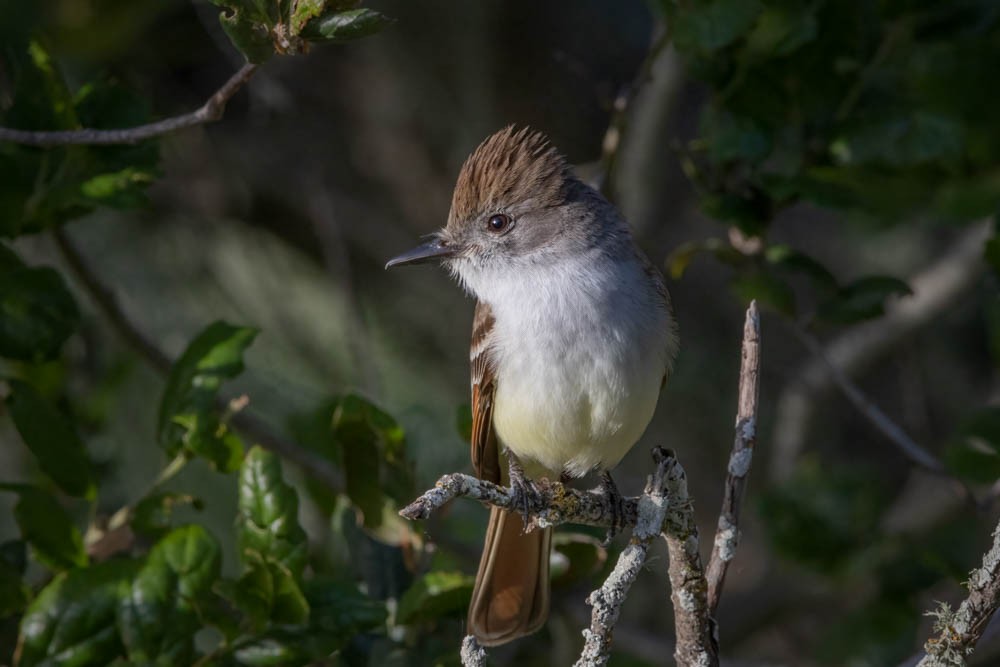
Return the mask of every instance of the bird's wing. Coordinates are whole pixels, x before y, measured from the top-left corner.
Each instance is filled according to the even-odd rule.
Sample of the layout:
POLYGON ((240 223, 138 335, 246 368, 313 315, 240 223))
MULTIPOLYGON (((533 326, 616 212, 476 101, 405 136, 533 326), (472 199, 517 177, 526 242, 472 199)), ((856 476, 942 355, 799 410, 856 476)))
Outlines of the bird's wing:
POLYGON ((501 470, 498 448, 492 422, 492 414, 495 391, 495 369, 491 359, 491 343, 494 321, 490 306, 483 302, 478 302, 475 311, 470 349, 471 375, 471 408, 472 412, 471 457, 474 470, 479 478, 496 483, 501 483, 501 470))

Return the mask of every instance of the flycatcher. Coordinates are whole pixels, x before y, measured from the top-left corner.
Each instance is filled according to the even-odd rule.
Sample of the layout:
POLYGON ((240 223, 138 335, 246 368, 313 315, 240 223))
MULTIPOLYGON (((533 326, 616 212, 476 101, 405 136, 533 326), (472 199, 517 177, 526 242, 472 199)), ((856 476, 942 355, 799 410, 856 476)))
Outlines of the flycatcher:
MULTIPOLYGON (((650 421, 677 348, 676 326, 662 276, 635 244, 626 221, 602 195, 575 177, 566 161, 542 134, 509 126, 486 139, 465 162, 458 177, 447 225, 424 244, 389 261, 387 267, 438 259, 477 300, 470 348, 472 408, 471 459, 478 477, 497 483, 509 483, 522 493, 533 490, 524 477, 582 476, 593 470, 601 471, 606 492, 618 494, 608 473, 641 436, 650 421)), ((540 629, 548 614, 551 529, 525 533, 521 515, 492 508, 468 617, 468 629, 483 646, 499 645, 540 629)))

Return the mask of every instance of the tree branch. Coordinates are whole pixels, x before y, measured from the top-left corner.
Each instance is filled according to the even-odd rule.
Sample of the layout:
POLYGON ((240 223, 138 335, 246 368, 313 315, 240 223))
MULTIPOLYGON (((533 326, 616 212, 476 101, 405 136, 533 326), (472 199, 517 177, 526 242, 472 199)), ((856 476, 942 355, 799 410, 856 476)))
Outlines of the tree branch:
POLYGON ((620 147, 628 126, 628 113, 633 102, 642 88, 651 77, 654 64, 670 42, 670 31, 667 26, 659 24, 653 29, 657 32, 646 56, 640 65, 635 78, 629 85, 623 87, 614 100, 612 115, 602 141, 602 151, 600 159, 600 168, 590 184, 609 199, 613 199, 614 175, 617 168, 620 147))
MULTIPOLYGON (((56 227, 53 232, 58 249, 73 273, 91 297, 98 309, 106 318, 125 343, 162 376, 168 375, 174 362, 130 320, 113 292, 101 282, 99 277, 63 229, 56 227)), ((251 440, 272 451, 300 467, 304 472, 332 489, 344 489, 343 474, 325 459, 276 434, 262 421, 242 409, 231 416, 229 423, 251 440)), ((220 397, 218 403, 220 410, 226 410, 228 401, 220 397)))
POLYGON ((756 302, 752 301, 746 313, 741 354, 738 406, 733 447, 729 461, 723 501, 707 572, 709 613, 714 616, 718 606, 728 567, 735 554, 739 539, 739 522, 742 500, 745 492, 746 480, 751 466, 757 431, 757 412, 759 393, 760 355, 760 321, 756 302))
MULTIPOLYGON (((595 667, 605 665, 610 658, 613 631, 619 617, 621 607, 631 587, 644 565, 648 550, 654 538, 660 534, 667 519, 668 504, 672 507, 683 505, 681 512, 691 513, 690 503, 687 497, 683 471, 673 454, 654 447, 653 456, 657 466, 656 471, 648 479, 643 495, 638 499, 635 528, 628 546, 621 552, 615 567, 602 586, 588 595, 587 602, 593 607, 590 627, 582 632, 586 641, 580 658, 574 667, 595 667)), ((671 569, 676 565, 672 557, 671 569)))
MULTIPOLYGON (((600 491, 581 491, 567 486, 558 481, 541 479, 533 481, 538 492, 536 501, 530 509, 531 517, 527 530, 571 523, 605 528, 611 526, 616 517, 616 509, 607 494, 600 491)), ((521 507, 512 489, 464 473, 451 473, 441 477, 433 488, 427 491, 398 513, 405 518, 412 520, 428 519, 432 512, 456 497, 466 497, 506 510, 519 511, 521 507)), ((636 526, 639 515, 638 507, 641 497, 623 498, 623 510, 617 520, 622 527, 636 526)), ((684 528, 683 524, 678 523, 669 527, 680 530, 684 528)))
POLYGON ((956 611, 952 611, 947 604, 941 603, 938 609, 927 614, 937 617, 934 628, 937 635, 929 639, 924 646, 926 656, 918 663, 918 667, 962 667, 966 666, 965 657, 972 653, 990 619, 1000 606, 1000 524, 992 534, 993 544, 984 556, 982 566, 971 573, 968 582, 969 594, 956 611))
POLYGON ((837 385, 830 368, 836 368, 846 379, 854 376, 873 360, 892 348, 902 339, 928 324, 957 302, 957 297, 971 288, 984 269, 982 257, 984 243, 991 233, 991 223, 985 222, 971 227, 933 264, 909 280, 914 294, 891 306, 885 316, 852 327, 824 345, 822 358, 815 355, 804 363, 801 369, 792 374, 794 380, 787 385, 777 400, 771 470, 771 476, 781 480, 789 476, 807 439, 807 431, 820 396, 837 385))
POLYGON ((195 111, 131 128, 115 129, 103 129, 83 128, 76 130, 48 131, 31 131, 0 127, 0 141, 43 147, 67 145, 98 145, 131 144, 173 132, 177 130, 216 121, 222 118, 227 103, 247 82, 258 69, 258 65, 246 63, 235 73, 195 111))

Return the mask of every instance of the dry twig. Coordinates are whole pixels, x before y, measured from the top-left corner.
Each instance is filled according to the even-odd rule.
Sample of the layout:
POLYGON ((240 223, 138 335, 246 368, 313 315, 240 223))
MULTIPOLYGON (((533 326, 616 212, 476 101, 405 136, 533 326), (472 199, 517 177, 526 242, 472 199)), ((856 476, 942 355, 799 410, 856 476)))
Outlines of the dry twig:
POLYGON ((170 133, 181 129, 216 121, 222 118, 227 103, 247 82, 259 68, 256 64, 246 63, 235 73, 195 111, 131 128, 113 129, 103 129, 83 128, 75 130, 43 131, 31 131, 0 127, 0 141, 43 147, 67 145, 98 145, 131 144, 170 133))
POLYGON ((757 411, 759 392, 760 359, 759 355, 760 325, 758 309, 754 300, 747 310, 744 327, 738 397, 738 406, 733 447, 729 462, 722 507, 707 571, 709 613, 714 615, 718 606, 728 567, 735 554, 739 539, 739 522, 741 505, 745 490, 747 476, 750 470, 757 432, 757 411))

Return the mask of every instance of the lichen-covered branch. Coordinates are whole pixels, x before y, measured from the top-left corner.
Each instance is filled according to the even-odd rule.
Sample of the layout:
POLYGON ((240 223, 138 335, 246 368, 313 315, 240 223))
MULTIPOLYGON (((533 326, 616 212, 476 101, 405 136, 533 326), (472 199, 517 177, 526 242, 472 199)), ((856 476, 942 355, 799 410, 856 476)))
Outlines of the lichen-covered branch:
MULTIPOLYGON (((607 495, 599 491, 583 491, 571 488, 559 482, 541 479, 534 482, 538 494, 530 508, 531 521, 527 530, 570 523, 600 527, 610 527, 615 517, 615 507, 607 495)), ((468 497, 499 508, 517 511, 521 510, 511 489, 463 473, 453 473, 442 476, 433 488, 423 494, 398 513, 410 520, 426 519, 437 509, 453 498, 468 497)), ((624 498, 624 510, 618 521, 620 527, 636 526, 639 497, 624 498)))
POLYGON ((100 145, 131 144, 170 133, 177 130, 218 120, 222 118, 227 103, 246 83, 258 69, 258 65, 247 63, 233 75, 195 111, 135 127, 118 129, 101 129, 83 128, 75 130, 33 131, 0 127, 0 141, 43 147, 70 145, 100 145))
POLYGON ((614 569, 601 586, 590 594, 587 601, 593 608, 590 627, 584 631, 585 644, 579 660, 575 663, 575 667, 591 667, 605 665, 610 657, 613 630, 619 617, 621 606, 644 563, 650 544, 660 532, 666 517, 668 502, 679 502, 678 498, 668 497, 667 481, 670 474, 676 475, 679 465, 673 455, 654 448, 653 453, 657 463, 657 470, 649 478, 643 495, 639 499, 637 505, 637 520, 630 543, 621 553, 614 569))
POLYGON ((954 612, 946 603, 929 613, 937 618, 934 628, 937 634, 924 644, 925 657, 918 663, 918 667, 965 667, 965 657, 970 655, 988 623, 1000 605, 1000 524, 993 532, 992 546, 984 556, 982 566, 971 573, 968 581, 969 595, 954 612))
POLYGON ((461 663, 465 667, 486 667, 486 651, 479 645, 474 636, 468 634, 463 640, 460 652, 461 663))
POLYGON ((756 302, 751 302, 746 314, 744 327, 734 443, 729 461, 723 501, 707 572, 709 614, 714 615, 718 606, 728 567, 735 554, 739 538, 739 522, 741 506, 756 441, 760 364, 759 348, 760 344, 760 321, 756 302))
POLYGON ((649 546, 656 535, 661 534, 666 540, 670 557, 669 571, 676 632, 675 659, 679 667, 715 667, 719 664, 717 646, 712 638, 711 619, 707 605, 707 587, 699 550, 698 533, 687 488, 686 474, 671 451, 655 448, 652 453, 658 469, 649 479, 643 494, 638 501, 637 521, 630 543, 622 552, 614 569, 602 585, 587 598, 593 608, 590 628, 584 630, 585 646, 575 667, 601 667, 609 661, 614 628, 628 592, 644 565, 649 546))
POLYGON ((667 544, 669 556, 668 573, 671 585, 671 600, 674 611, 676 640, 674 657, 678 667, 718 667, 719 662, 715 623, 708 606, 708 587, 699 549, 699 535, 688 493, 686 475, 681 466, 677 466, 668 477, 667 489, 670 502, 664 526, 673 526, 672 530, 664 530, 662 534, 667 544))

